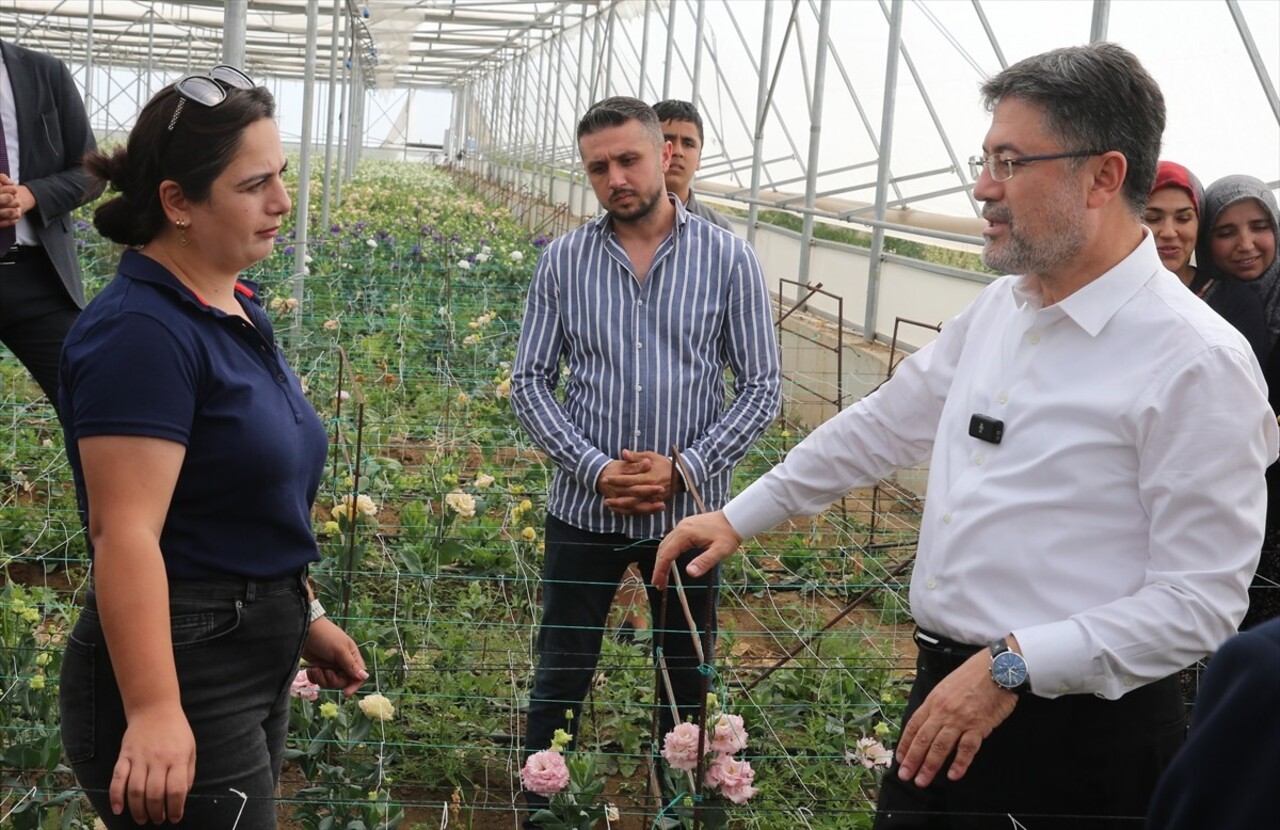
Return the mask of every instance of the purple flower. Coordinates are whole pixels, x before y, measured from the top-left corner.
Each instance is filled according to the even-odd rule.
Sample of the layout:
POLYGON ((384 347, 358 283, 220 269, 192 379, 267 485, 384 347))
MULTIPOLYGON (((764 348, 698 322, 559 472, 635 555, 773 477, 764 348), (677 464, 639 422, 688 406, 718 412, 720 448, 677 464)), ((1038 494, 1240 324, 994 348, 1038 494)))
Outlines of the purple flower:
POLYGON ((538 248, 544 247, 548 244, 550 240, 544 235, 540 235, 531 243, 533 247, 538 248))
POLYGON ((283 254, 287 256, 291 256, 295 254, 295 249, 293 245, 287 245, 283 250, 283 254))

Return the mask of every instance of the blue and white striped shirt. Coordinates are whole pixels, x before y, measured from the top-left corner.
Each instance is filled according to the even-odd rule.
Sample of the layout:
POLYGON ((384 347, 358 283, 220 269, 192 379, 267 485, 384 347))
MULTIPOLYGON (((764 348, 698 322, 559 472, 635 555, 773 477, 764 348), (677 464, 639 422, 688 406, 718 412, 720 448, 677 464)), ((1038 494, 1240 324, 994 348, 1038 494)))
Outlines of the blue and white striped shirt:
POLYGON ((661 536, 678 520, 697 511, 690 493, 678 493, 670 510, 650 516, 622 516, 608 509, 596 487, 599 474, 626 449, 667 454, 675 444, 707 509, 718 509, 728 498, 733 468, 781 409, 781 370, 768 290, 759 261, 744 240, 689 213, 675 198, 676 216, 674 231, 657 249, 647 278, 638 281, 607 214, 552 242, 541 256, 530 288, 512 378, 511 399, 517 418, 557 466, 547 508, 551 515, 579 529, 640 539, 661 536), (734 398, 726 408, 725 366, 734 375, 734 398), (564 363, 564 400, 556 397, 564 363))

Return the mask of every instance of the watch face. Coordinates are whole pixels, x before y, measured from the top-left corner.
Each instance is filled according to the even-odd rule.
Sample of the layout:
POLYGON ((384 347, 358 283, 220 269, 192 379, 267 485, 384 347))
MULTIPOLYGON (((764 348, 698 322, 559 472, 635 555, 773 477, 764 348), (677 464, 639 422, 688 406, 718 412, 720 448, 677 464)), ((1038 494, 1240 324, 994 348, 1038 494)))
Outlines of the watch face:
POLYGON ((1027 681, 1028 673, 1026 663, 1022 656, 1013 651, 1006 651, 996 656, 993 660, 991 666, 991 674, 997 684, 1008 689, 1016 689, 1027 681))

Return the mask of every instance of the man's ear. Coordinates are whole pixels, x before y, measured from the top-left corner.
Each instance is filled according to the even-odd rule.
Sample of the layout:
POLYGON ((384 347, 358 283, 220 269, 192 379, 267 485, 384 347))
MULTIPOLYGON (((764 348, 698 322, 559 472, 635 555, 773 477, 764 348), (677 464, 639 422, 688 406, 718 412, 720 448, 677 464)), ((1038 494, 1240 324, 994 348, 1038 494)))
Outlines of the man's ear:
POLYGON ((1117 198, 1122 198, 1128 164, 1124 155, 1118 151, 1108 151, 1090 163, 1093 174, 1087 199, 1087 206, 1094 209, 1099 208, 1117 198))

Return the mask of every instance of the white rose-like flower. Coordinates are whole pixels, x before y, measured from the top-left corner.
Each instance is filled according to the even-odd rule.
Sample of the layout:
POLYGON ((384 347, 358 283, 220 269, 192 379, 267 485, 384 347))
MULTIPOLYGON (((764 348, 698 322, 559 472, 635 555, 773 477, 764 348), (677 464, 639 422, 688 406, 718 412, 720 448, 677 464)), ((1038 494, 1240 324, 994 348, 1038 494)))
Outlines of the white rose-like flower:
POLYGON ((379 245, 376 240, 372 238, 369 238, 366 243, 370 248, 375 248, 379 245))
POLYGON ((486 245, 481 248, 481 255, 487 256, 491 254, 491 250, 490 246, 486 245))
POLYGON ((499 398, 509 398, 511 391, 511 378, 507 378, 496 384, 495 393, 499 398))
POLYGON ((372 517, 378 513, 380 507, 367 495, 361 494, 357 497, 356 506, 357 511, 364 515, 372 517))
POLYGON ((516 250, 509 253, 509 257, 512 261, 519 262, 523 260, 524 256, 523 251, 516 250))
POLYGON ((455 512, 460 516, 469 518, 475 516, 476 510, 476 505, 474 497, 469 494, 458 491, 447 493, 445 499, 446 504, 455 512))
POLYGON ((372 720, 383 721, 389 721, 394 717, 395 708, 389 699, 379 693, 375 693, 362 698, 359 702, 359 707, 364 714, 372 720))
POLYGON ((487 262, 490 258, 490 254, 482 252, 476 255, 476 261, 480 263, 487 262))
POLYGON ((471 262, 465 259, 458 262, 458 267, 462 270, 470 270, 472 266, 471 262))
POLYGON ((495 482, 494 477, 482 473, 477 476, 474 481, 475 488, 486 489, 492 486, 495 482))

